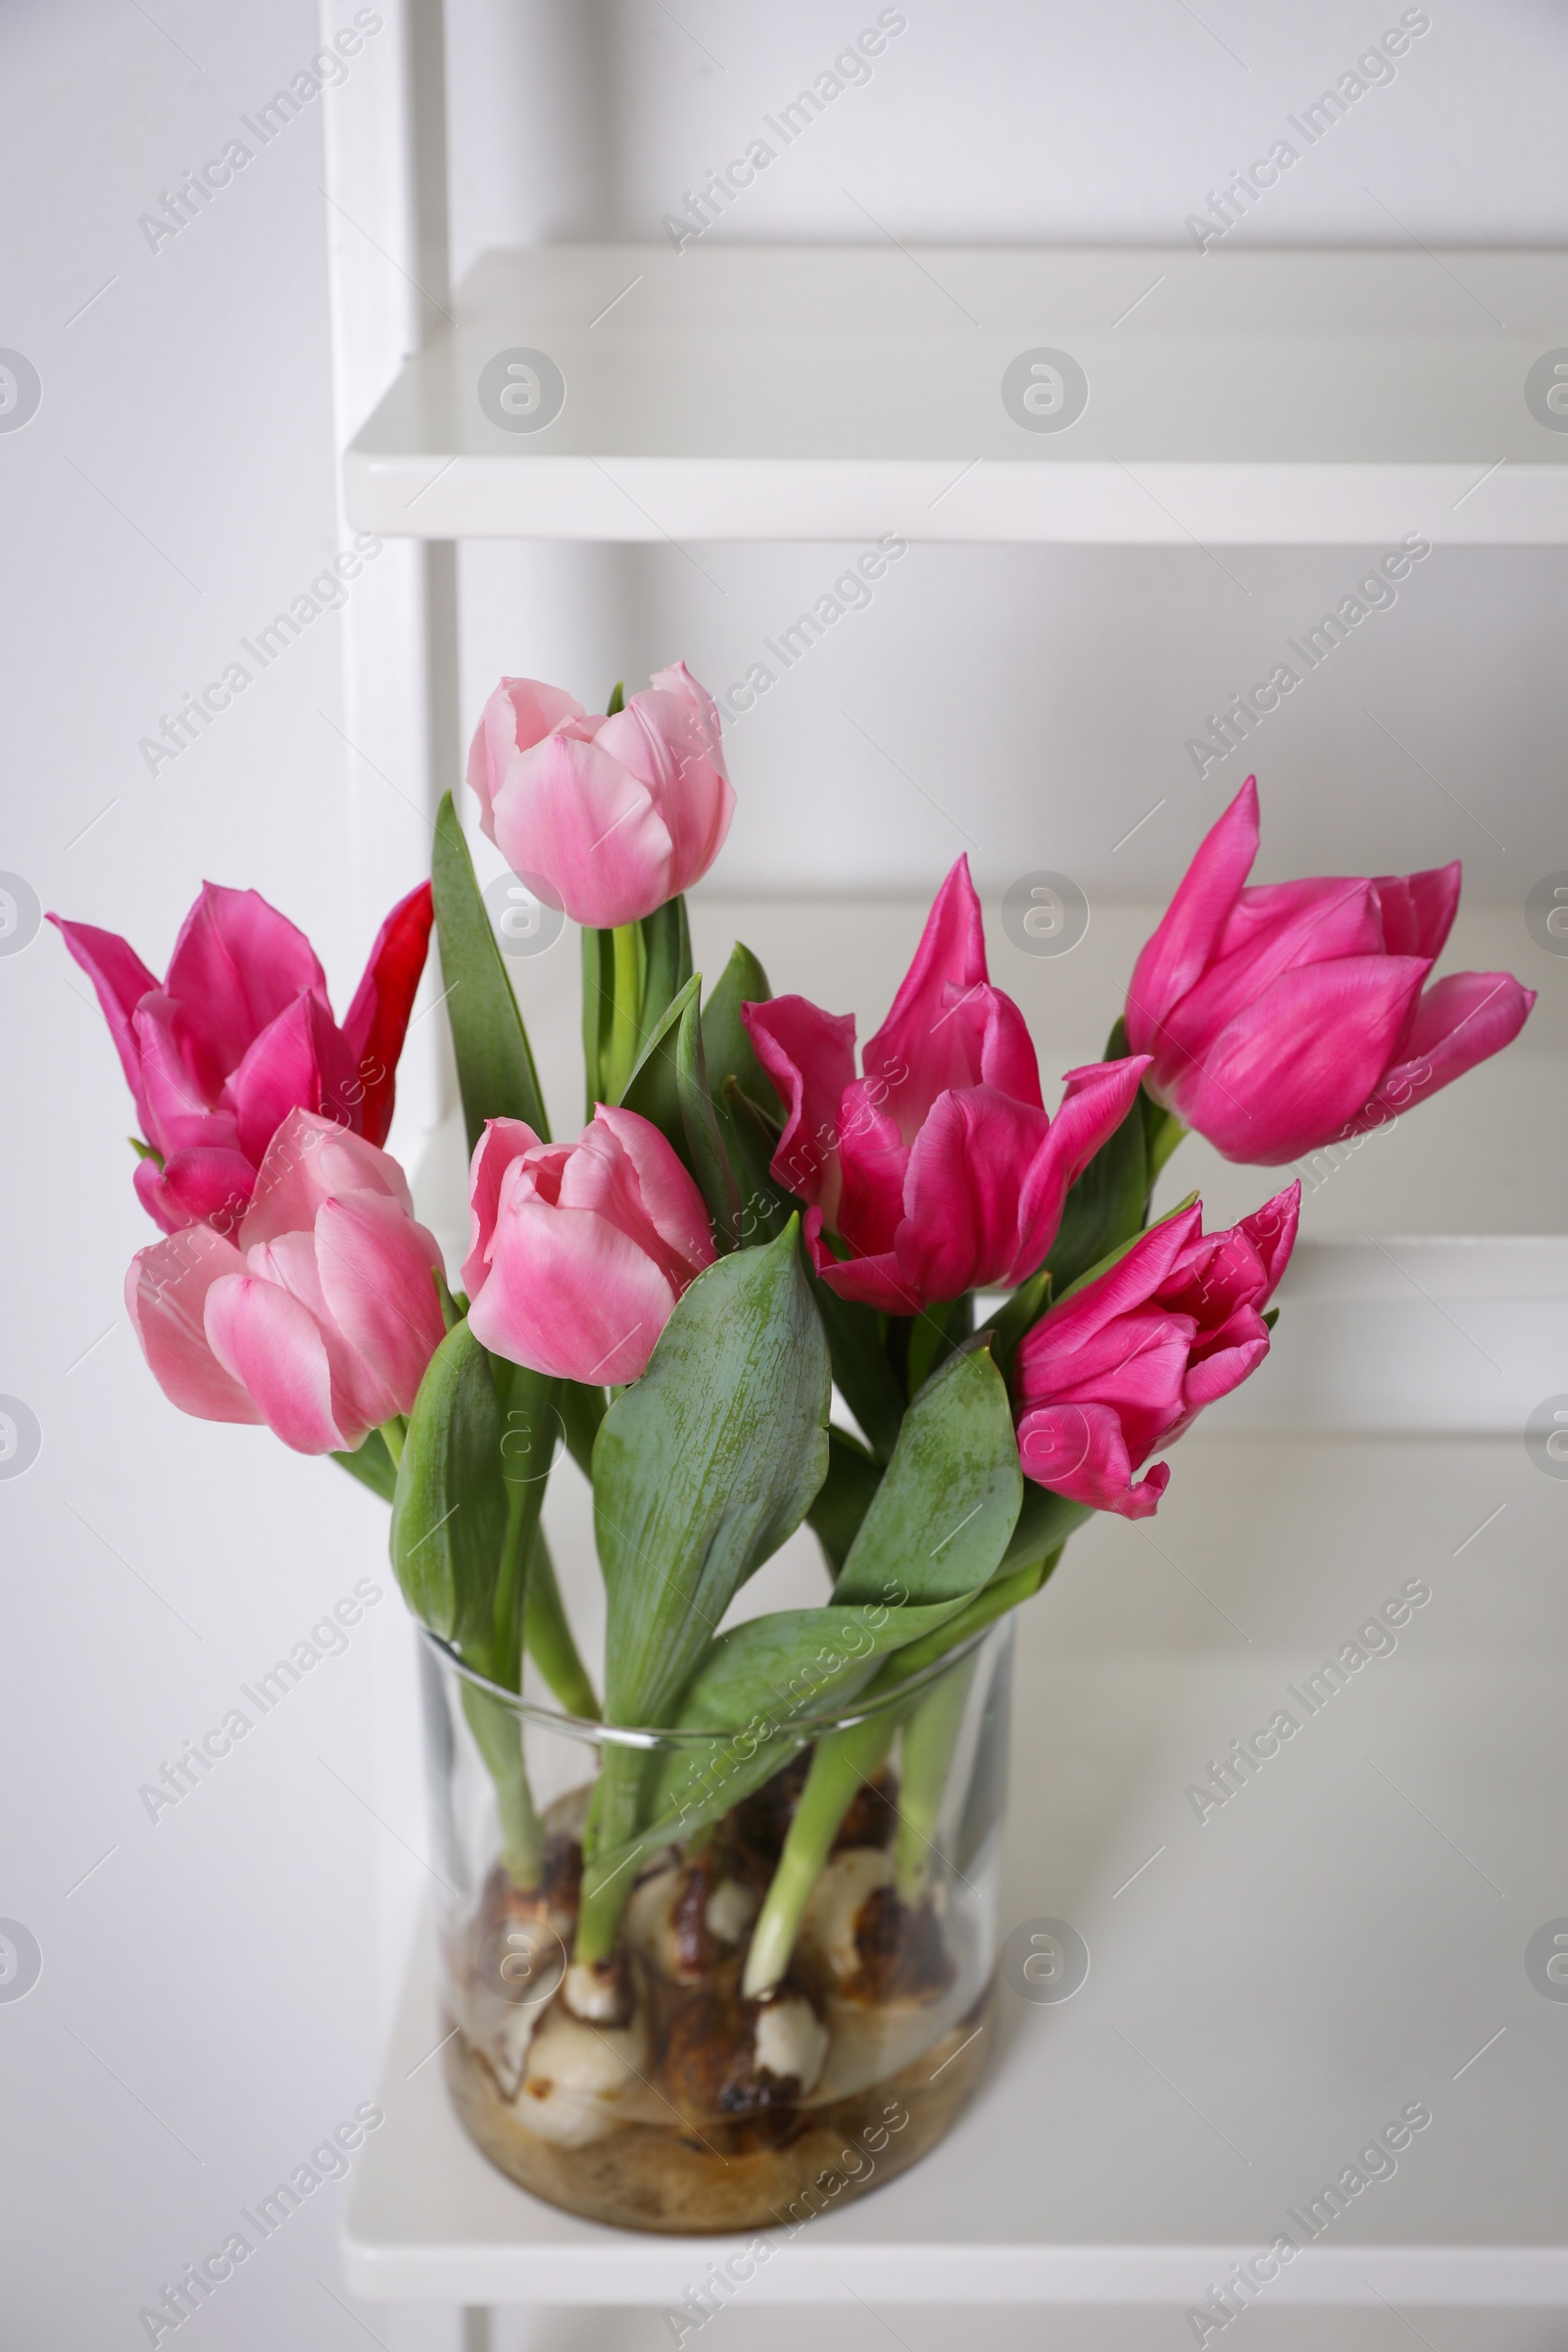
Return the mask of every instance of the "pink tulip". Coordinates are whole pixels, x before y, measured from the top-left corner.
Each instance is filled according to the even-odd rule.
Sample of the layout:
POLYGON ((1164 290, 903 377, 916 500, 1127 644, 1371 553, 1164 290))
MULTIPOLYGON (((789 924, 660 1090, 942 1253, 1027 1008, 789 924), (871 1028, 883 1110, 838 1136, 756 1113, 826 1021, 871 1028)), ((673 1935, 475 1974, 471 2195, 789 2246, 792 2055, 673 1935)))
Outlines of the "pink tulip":
POLYGON ((662 670, 612 717, 590 714, 565 692, 528 679, 504 678, 486 704, 468 755, 467 779, 481 804, 481 827, 518 875, 581 925, 609 928, 641 919, 702 878, 723 844, 734 808, 714 703, 681 662, 662 670))
POLYGON ((865 1047, 862 1077, 855 1074, 855 1023, 792 995, 742 1008, 756 1052, 788 1110, 772 1167, 774 1177, 812 1205, 805 1227, 817 1271, 838 1296, 905 1316, 977 1287, 1015 1286, 1045 1263, 1070 1185, 1130 1109, 1146 1063, 1135 1058, 1073 1070, 1054 1121, 1043 1107, 1035 1052, 1017 1005, 989 984, 979 903, 961 857, 936 899, 913 961, 883 1026, 865 1047), (843 1258, 821 1239, 824 1227, 848 1248, 843 1258))
POLYGON ((1173 1443, 1202 1408, 1241 1385, 1268 1350, 1270 1335, 1261 1315, 1288 1263, 1297 1233, 1300 1187, 1297 1182, 1232 1230, 1203 1236, 1200 1202, 1170 1216, 1142 1235, 1113 1266, 1069 1295, 1030 1329, 1016 1350, 1013 1374, 1021 1468, 1035 1482, 1070 1499, 1135 1519, 1152 1515, 1169 1480, 1169 1466, 1158 1463, 1135 1486, 1132 1476, 1153 1450, 1173 1443))
POLYGON ((462 1278, 470 1299, 469 1328, 490 1351, 539 1372, 604 1386, 638 1379, 680 1295, 716 1254, 706 1208, 697 1187, 665 1139, 649 1121, 624 1108, 599 1105, 591 1123, 573 1144, 547 1145, 521 1120, 489 1120, 473 1155, 470 1174, 471 1237, 462 1278))
POLYGON ((135 1186, 144 1206, 167 1233, 200 1222, 231 1233, 251 1197, 257 1169, 282 1118, 296 1106, 324 1113, 376 1146, 385 1141, 394 1108, 394 1075, 425 956, 432 916, 430 886, 423 883, 396 906, 382 926, 342 1027, 333 1021, 321 967, 304 934, 255 892, 206 884, 180 929, 166 979, 161 985, 126 941, 107 931, 53 916, 73 956, 94 984, 135 1101, 142 1137, 154 1152, 136 1167, 135 1186))
POLYGON ((308 1453, 356 1449, 371 1428, 411 1410, 428 1360, 444 1335, 444 1318, 435 1277, 442 1261, 432 1235, 415 1220, 404 1173, 390 1155, 318 1114, 295 1108, 280 1123, 265 1154, 236 1240, 198 1223, 139 1251, 126 1277, 126 1308, 154 1376, 173 1403, 199 1418, 268 1424, 291 1448, 308 1453))
POLYGON ((1381 1124, 1503 1048, 1518 1032, 1536 999, 1509 973, 1452 974, 1421 993, 1453 920, 1461 886, 1459 863, 1403 877, 1319 878, 1246 888, 1260 837, 1255 778, 1250 778, 1204 840, 1135 969, 1126 1005, 1127 1030, 1133 1050, 1152 1055, 1149 1092, 1232 1160, 1272 1166, 1381 1124))

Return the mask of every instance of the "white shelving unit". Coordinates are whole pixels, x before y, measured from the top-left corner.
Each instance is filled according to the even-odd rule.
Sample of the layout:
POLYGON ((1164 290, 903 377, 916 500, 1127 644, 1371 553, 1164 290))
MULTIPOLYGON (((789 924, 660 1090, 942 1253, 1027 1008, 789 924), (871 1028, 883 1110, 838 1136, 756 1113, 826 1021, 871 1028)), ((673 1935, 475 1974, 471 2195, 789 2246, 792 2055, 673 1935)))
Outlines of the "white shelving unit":
POLYGON ((1568 258, 1557 254, 906 248, 583 245, 486 255, 348 448, 344 482, 351 520, 386 534, 435 539, 493 536, 616 541, 853 539, 891 529, 917 540, 1124 544, 1371 542, 1416 527, 1450 543, 1558 544, 1568 537, 1568 439, 1526 404, 1526 374, 1544 352, 1568 343, 1568 258), (1043 351, 1078 364, 1082 386, 1061 368, 1011 387, 1007 370, 1043 351), (524 353, 510 424, 484 372, 524 353))
MULTIPOLYGON (((1235 1435, 1247 1467, 1204 1483, 1225 1446, 1200 1433, 1183 1468, 1196 1503, 1190 1577, 1179 1524, 1163 1513, 1158 1549, 1238 1633, 1243 1592, 1267 1620, 1289 1580, 1365 1572, 1347 1586, 1346 1611, 1371 1607, 1408 1576, 1446 1578, 1457 1598, 1431 1656, 1412 1640, 1357 1721, 1346 1710, 1322 1731, 1313 1776, 1273 1766, 1273 1788, 1204 1832, 1182 1788, 1225 1727, 1246 1730, 1277 1683, 1311 1669, 1285 1621, 1237 1639, 1135 1642, 1123 1530, 1091 1531, 1096 1575, 1025 1630, 1010 1830, 1010 1915, 1071 1918, 1097 1956, 1084 1992, 1063 2008, 1031 2009, 1009 1993, 997 2037, 1007 2051, 942 2153, 869 2200, 804 2231, 749 2288, 749 2317, 724 2320, 735 2342, 776 2303, 840 2304, 857 2342, 879 2332, 854 2306, 954 2303, 1164 2308, 1162 2343, 1180 2316, 1349 2160, 1337 2118, 1365 2111, 1365 2130, 1426 2098, 1434 2126, 1270 2293, 1343 2307, 1486 2307, 1466 2345, 1512 2346, 1527 2306, 1568 2306, 1562 2185, 1566 2005, 1544 1999, 1525 1979, 1525 1936, 1568 1902, 1559 1831, 1567 1763, 1557 1667, 1562 1490, 1513 1437, 1520 1399, 1568 1388, 1568 1270, 1559 1245, 1503 1244, 1487 1258, 1423 1244, 1396 1277, 1367 1252, 1321 1252, 1294 1277, 1304 1345, 1278 1388, 1256 1383, 1235 1435), (1499 1518, 1517 1551, 1508 1590, 1512 1645, 1493 1638, 1470 1532, 1499 1518), (1464 1826, 1483 1779, 1506 1852, 1478 1856, 1464 1826), (1397 1498, 1441 1486, 1445 1544, 1397 1498), (1504 1366, 1482 1405, 1472 1345, 1504 1366), (1360 1436, 1324 1425, 1354 1395, 1360 1436)), ((1528 371, 1568 340, 1568 255, 573 247, 488 256, 455 295, 448 280, 440 0, 384 0, 390 36, 324 104, 343 501, 349 524, 404 543, 348 616, 348 733, 358 760, 407 775, 406 744, 425 746, 425 808, 451 774, 457 740, 455 543, 465 536, 601 540, 906 538, 1118 544, 1568 543, 1568 441, 1526 403, 1528 371), (1035 430, 1002 397, 1014 363, 1066 353, 1088 381, 1082 413, 1060 430, 1035 430), (542 352, 565 396, 552 421, 515 431, 479 404, 483 371, 542 352)), ((471 2352, 493 2305, 666 2305, 724 2248, 603 2231, 529 2200, 495 2174, 465 2140, 430 2057, 442 2031, 421 1940, 403 1992, 369 2142, 347 2215, 344 2273, 353 2291, 390 2304, 444 2307, 471 2352)))

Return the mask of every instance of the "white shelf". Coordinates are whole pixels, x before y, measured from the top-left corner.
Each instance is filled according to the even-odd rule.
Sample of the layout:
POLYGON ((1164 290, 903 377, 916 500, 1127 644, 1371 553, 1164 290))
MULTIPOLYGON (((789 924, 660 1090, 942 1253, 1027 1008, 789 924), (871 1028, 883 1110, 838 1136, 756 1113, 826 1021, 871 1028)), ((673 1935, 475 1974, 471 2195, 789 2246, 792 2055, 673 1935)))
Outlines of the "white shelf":
MULTIPOLYGON (((1434 2122, 1266 2291, 1263 2304, 1568 2306, 1568 2004, 1542 1997, 1524 1972, 1527 1937, 1568 1908, 1559 1834, 1568 1746, 1559 1663, 1568 1606, 1560 1566, 1567 1488, 1536 1470, 1518 1438, 1221 1437, 1218 1415, 1180 1446, 1170 1493, 1147 1532, 1100 1520, 1078 1538, 1055 1584, 1022 1614, 1004 1930, 1029 1918, 1068 1919, 1090 1944, 1089 1980, 1069 2003, 1040 2008, 1004 1991, 993 2064, 950 2140, 905 2178, 800 2231, 744 2289, 748 2309, 771 2303, 1192 2305, 1280 2230, 1407 2101, 1426 2101, 1434 2122), (1391 1655, 1370 1661, 1225 1808, 1200 1823, 1185 1790, 1412 1576, 1432 1588, 1391 1655)), ((448 2109, 435 2047, 443 2032, 422 1945, 410 1977, 377 2096, 387 2115, 353 2184, 343 2252, 349 2288, 368 2299, 432 2304, 671 2305, 735 2244, 618 2233, 569 2219, 514 2188, 471 2149, 448 2109)))
POLYGON ((393 536, 437 539, 494 536, 613 541, 861 539, 892 530, 915 540, 1133 544, 1392 543, 1413 529, 1443 543, 1568 543, 1568 435, 1540 422, 1525 402, 1525 374, 1544 353, 1568 345, 1568 256, 1561 252, 904 248, 877 247, 580 246, 487 254, 453 299, 450 322, 411 361, 345 455, 345 499, 354 524, 393 536), (1043 348, 1068 352, 1088 376, 1088 407, 1062 431, 1025 429, 1003 405, 1003 372, 1018 355, 1043 348), (521 348, 546 353, 564 377, 564 406, 542 430, 506 430, 480 409, 478 377, 495 355, 521 348))

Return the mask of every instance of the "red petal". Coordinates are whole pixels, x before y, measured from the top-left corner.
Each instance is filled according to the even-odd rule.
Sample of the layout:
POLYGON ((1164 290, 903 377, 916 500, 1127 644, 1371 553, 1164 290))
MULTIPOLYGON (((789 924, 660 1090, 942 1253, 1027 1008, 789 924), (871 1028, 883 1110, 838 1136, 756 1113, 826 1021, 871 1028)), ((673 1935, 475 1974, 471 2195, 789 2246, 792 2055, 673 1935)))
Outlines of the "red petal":
POLYGON ((341 1027, 365 1092, 352 1124, 373 1144, 384 1144, 394 1109, 396 1068, 403 1047, 413 1003, 425 963, 433 915, 431 885, 426 881, 414 890, 393 908, 380 928, 365 973, 341 1027))

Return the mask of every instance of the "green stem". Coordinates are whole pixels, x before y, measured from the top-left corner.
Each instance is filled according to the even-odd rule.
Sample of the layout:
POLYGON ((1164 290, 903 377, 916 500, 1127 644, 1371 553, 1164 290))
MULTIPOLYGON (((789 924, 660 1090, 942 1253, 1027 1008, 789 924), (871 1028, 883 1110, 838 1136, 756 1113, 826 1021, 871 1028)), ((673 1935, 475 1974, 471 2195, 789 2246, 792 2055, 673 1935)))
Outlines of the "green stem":
POLYGON ((642 1788, 649 1759, 645 1752, 616 1744, 603 1751, 589 1831, 584 1839, 585 1876, 573 1951, 574 1958, 590 1964, 607 1958, 613 1947, 620 1915, 634 1884, 634 1869, 629 1867, 642 1788), (612 1849, 628 1848, 625 1864, 601 1881, 592 1870, 593 1860, 612 1849))
POLYGON ((400 1464, 406 1436, 407 1424, 403 1417, 396 1415, 380 1426, 380 1433, 390 1454, 395 1467, 400 1464))
POLYGON ((853 1797, 885 1756, 899 1718, 890 1708, 818 1741, 807 1780, 750 1946, 743 1984, 743 1997, 757 1998, 782 1980, 793 1952, 805 1907, 853 1797))
POLYGON ((493 1644, 488 1661, 482 1668, 488 1678, 511 1688, 519 1688, 525 1580, 522 1575, 524 1528, 530 1517, 536 1526, 538 1501, 524 1481, 507 1482, 508 1516, 498 1567, 493 1611, 493 1644))
POLYGON ((604 1073, 607 1100, 619 1102, 637 1058, 641 1003, 640 947, 637 924, 617 925, 613 932, 613 997, 604 1073))
MULTIPOLYGON (((743 1990, 754 1998, 782 1979, 792 1955, 806 1904, 856 1788, 879 1763, 901 1719, 901 1709, 892 1706, 819 1741, 780 1861, 758 1921, 748 1958, 743 1990)), ((869 1703, 893 1690, 1037 1591, 1060 1556, 1060 1544, 1049 1557, 991 1581, 943 1626, 888 1657, 860 1696, 869 1703)))
POLYGON ((527 1575, 524 1626, 525 1646, 559 1702, 571 1715, 597 1721, 601 1711, 595 1689, 580 1656, 565 1613, 546 1538, 541 1529, 535 1532, 527 1575))
POLYGON ((546 1837, 532 1801, 523 1757, 521 1721, 504 1702, 466 1680, 463 1687, 464 1711, 497 1793, 502 1864, 514 1885, 524 1892, 539 1885, 546 1837))
POLYGON ((975 1663, 971 1658, 943 1676, 906 1716, 903 1727, 898 1826, 894 1849, 896 1890, 901 1901, 912 1906, 924 1898, 938 1852, 935 1839, 952 1762, 973 1678, 975 1663))

